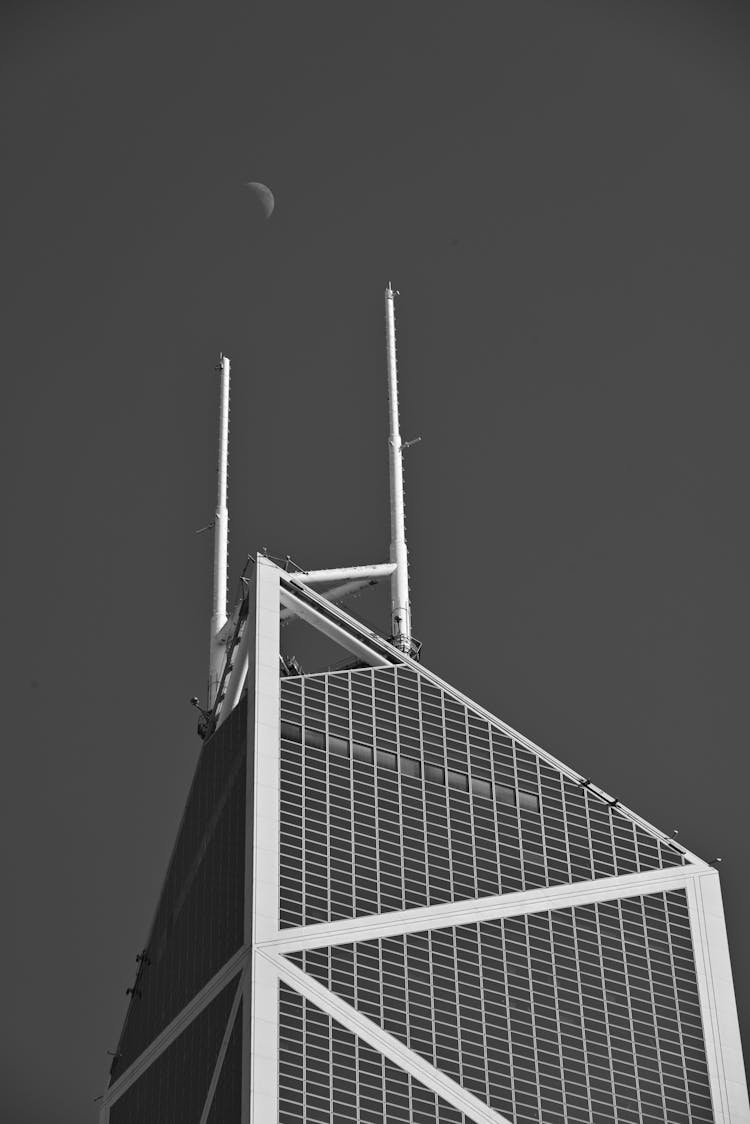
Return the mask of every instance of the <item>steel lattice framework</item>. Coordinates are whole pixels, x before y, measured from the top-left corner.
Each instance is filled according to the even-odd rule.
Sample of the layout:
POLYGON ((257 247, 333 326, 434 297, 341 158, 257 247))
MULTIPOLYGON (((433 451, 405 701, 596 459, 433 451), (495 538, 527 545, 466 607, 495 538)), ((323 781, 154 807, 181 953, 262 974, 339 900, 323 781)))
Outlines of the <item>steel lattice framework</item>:
POLYGON ((235 620, 218 700, 167 878, 102 1112, 102 1124, 191 1121, 197 1124, 387 1121, 493 1124, 524 1122, 750 1121, 719 881, 715 870, 312 590, 313 583, 258 557, 255 586, 235 620), (352 652, 360 665, 353 670, 279 677, 280 623, 292 614, 352 652))

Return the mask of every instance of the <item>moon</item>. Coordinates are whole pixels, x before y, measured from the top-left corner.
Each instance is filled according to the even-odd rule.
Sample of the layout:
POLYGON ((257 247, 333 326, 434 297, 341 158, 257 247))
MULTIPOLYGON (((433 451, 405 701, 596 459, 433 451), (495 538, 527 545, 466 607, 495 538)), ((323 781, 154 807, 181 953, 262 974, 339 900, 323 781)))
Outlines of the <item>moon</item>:
POLYGON ((275 205, 275 201, 273 193, 265 184, 258 182, 247 182, 244 186, 250 190, 257 200, 263 212, 265 220, 268 220, 273 212, 275 205))

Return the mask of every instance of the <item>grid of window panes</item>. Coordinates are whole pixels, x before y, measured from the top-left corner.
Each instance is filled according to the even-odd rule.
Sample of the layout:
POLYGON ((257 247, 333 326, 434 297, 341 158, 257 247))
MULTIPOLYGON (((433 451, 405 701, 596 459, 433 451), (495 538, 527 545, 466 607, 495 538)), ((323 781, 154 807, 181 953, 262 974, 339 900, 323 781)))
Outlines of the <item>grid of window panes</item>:
POLYGON ((582 785, 576 783, 414 669, 390 667, 284 678, 281 684, 281 925, 286 927, 679 865, 683 856, 582 785))
POLYGON ((459 927, 439 929, 294 954, 291 959, 320 982, 504 1116, 519 1122, 544 1120, 545 1124, 586 1124, 659 1122, 671 1124, 709 1124, 713 1119, 685 890, 676 890, 459 927))
POLYGON ((466 1117, 404 1071, 376 1052, 291 988, 280 984, 279 1065, 279 1124, 391 1124, 466 1124, 466 1117))

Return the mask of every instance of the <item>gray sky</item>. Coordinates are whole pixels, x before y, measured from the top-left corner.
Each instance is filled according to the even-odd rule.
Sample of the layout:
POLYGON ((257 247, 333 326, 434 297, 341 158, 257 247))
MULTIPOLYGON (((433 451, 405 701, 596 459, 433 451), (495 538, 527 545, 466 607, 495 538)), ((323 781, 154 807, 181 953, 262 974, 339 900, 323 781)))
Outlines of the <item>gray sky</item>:
POLYGON ((233 358, 230 499, 233 582, 247 554, 262 546, 311 566, 380 561, 387 555, 386 393, 381 293, 389 278, 400 291, 398 334, 403 438, 423 435, 405 463, 414 624, 427 666, 599 784, 708 859, 719 854, 741 1015, 750 1016, 750 974, 743 947, 750 911, 741 865, 746 856, 747 532, 750 198, 750 27, 742 5, 714 0, 495 0, 491 3, 149 3, 6 4, 0 29, 5 403, 2 419, 6 693, 2 810, 4 1021, 0 1115, 19 1124, 92 1122, 121 1023, 199 746, 189 697, 204 690, 208 636, 210 536, 193 533, 211 519, 215 477, 216 381, 212 370, 221 349, 233 358), (276 192, 277 213, 262 225, 242 181, 263 180, 276 192))

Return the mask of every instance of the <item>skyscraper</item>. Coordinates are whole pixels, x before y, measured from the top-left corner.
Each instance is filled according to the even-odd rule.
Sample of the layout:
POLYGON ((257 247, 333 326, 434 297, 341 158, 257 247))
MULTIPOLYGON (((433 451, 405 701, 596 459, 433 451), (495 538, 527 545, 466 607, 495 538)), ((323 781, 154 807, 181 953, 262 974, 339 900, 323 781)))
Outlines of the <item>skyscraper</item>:
POLYGON ((741 1122, 750 1118, 717 871, 426 669, 412 634, 403 515, 392 289, 385 293, 389 380, 392 538, 390 563, 304 573, 259 555, 229 620, 225 613, 227 361, 222 359, 222 403, 209 704, 202 717, 203 745, 150 935, 141 958, 103 1109, 104 1124, 254 1124, 428 1122, 741 1122), (391 581, 391 626, 382 637, 341 606, 351 592, 379 580, 391 581), (285 629, 304 628, 344 658, 301 669, 285 647, 285 629))

